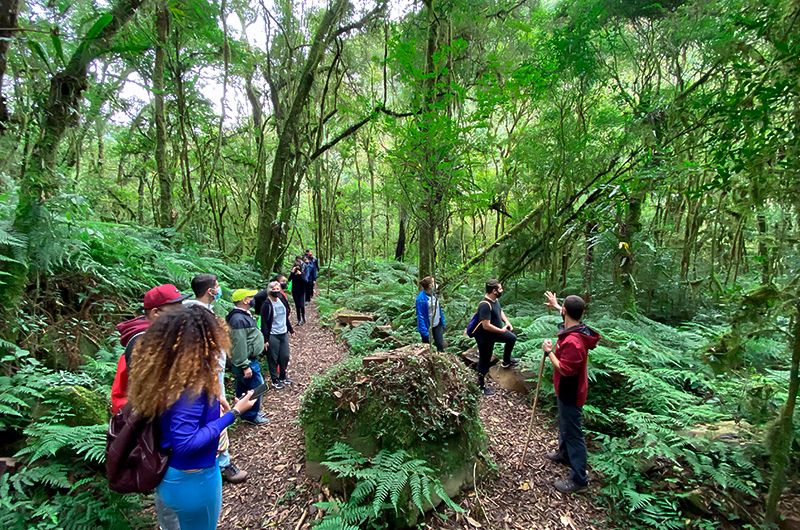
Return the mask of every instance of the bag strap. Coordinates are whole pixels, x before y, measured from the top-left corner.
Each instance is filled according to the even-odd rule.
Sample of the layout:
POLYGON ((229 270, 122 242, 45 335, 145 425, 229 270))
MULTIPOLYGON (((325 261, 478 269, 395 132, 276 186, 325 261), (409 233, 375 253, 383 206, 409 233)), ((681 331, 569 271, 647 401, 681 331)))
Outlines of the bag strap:
MULTIPOLYGON (((482 321, 479 320, 475 327, 472 331, 473 336, 477 331, 480 326, 482 321)), ((485 299, 478 303, 480 308, 480 304, 485 303, 492 305, 491 304, 488 300, 485 299)), ((477 315, 477 310, 476 312, 476 317, 477 315)))

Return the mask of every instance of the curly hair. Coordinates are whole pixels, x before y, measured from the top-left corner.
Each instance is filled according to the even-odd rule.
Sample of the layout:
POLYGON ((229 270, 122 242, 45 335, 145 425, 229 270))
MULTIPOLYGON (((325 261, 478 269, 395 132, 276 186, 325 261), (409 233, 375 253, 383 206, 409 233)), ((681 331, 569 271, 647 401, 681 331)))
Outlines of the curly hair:
POLYGON ((226 328, 215 315, 203 307, 192 305, 173 309, 156 319, 135 346, 132 356, 135 361, 131 365, 129 399, 134 410, 146 418, 154 418, 162 414, 186 392, 196 396, 204 392, 210 397, 219 395, 220 389, 218 378, 219 358, 222 351, 230 351, 230 342, 226 328))

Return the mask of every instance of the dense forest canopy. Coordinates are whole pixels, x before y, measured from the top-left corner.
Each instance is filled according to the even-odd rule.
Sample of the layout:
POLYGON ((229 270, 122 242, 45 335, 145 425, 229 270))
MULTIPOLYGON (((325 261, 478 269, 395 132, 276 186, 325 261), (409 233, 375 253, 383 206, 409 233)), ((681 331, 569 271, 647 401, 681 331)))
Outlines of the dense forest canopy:
MULTIPOLYGON (((0 279, 5 377, 19 373, 22 350, 47 368, 77 370, 84 362, 79 329, 111 328, 102 313, 121 311, 156 279, 185 281, 198 262, 212 265, 230 279, 287 270, 299 250, 313 247, 324 267, 350 268, 352 280, 366 261, 393 260, 414 264, 416 277, 436 274, 446 299, 477 293, 485 278, 535 282, 560 293, 576 293, 622 319, 647 318, 670 325, 709 326, 700 362, 713 378, 744 386, 758 380, 770 389, 754 423, 771 433, 761 468, 775 474, 747 490, 765 498, 767 519, 773 521, 783 485, 797 469, 796 403, 800 341, 800 3, 796 0, 561 0, 462 0, 297 2, 290 0, 119 0, 88 2, 0 0, 0 279)), ((0 399, 0 412, 19 415, 20 398, 0 399)), ((2 428, 24 430, 28 420, 3 421, 2 428)), ((679 385, 703 395, 688 378, 679 385)))

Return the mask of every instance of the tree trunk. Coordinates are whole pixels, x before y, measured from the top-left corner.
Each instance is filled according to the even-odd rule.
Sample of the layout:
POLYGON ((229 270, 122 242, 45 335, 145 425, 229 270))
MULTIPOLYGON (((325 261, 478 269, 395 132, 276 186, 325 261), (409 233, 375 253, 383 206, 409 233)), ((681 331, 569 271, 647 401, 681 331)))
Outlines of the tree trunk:
POLYGON ((6 56, 14 35, 14 30, 17 26, 18 10, 18 0, 0 0, 0 33, 0 136, 4 133, 8 126, 9 117, 6 98, 2 92, 4 76, 7 68, 7 61, 6 56))
POLYGON ((158 222, 160 227, 168 227, 173 225, 174 220, 172 202, 172 176, 166 158, 166 121, 164 105, 165 81, 165 61, 167 36, 169 28, 169 15, 165 3, 161 0, 156 7, 156 18, 157 38, 152 82, 153 86, 156 135, 155 157, 159 186, 159 209, 158 222))
POLYGON ((400 210, 398 236, 395 251, 395 261, 404 261, 406 245, 406 214, 404 208, 401 206, 400 210))
POLYGON ((631 312, 636 312, 634 269, 635 262, 633 248, 633 240, 641 229, 640 219, 642 206, 641 198, 637 196, 632 196, 628 199, 626 218, 619 228, 620 254, 620 278, 622 290, 622 296, 623 310, 631 312))
POLYGON ((87 73, 89 64, 110 47, 112 39, 136 12, 143 0, 119 0, 112 8, 107 24, 97 34, 84 37, 63 70, 54 74, 50 81, 50 90, 43 104, 44 120, 40 128, 41 132, 21 175, 19 200, 15 214, 14 229, 27 239, 27 247, 19 263, 6 263, 2 267, 9 275, 6 280, 7 289, 2 303, 4 307, 16 309, 30 274, 35 274, 46 267, 50 249, 55 243, 53 231, 48 227, 50 218, 47 208, 49 200, 59 193, 61 182, 56 166, 56 154, 67 128, 75 123, 83 92, 87 87, 87 73))

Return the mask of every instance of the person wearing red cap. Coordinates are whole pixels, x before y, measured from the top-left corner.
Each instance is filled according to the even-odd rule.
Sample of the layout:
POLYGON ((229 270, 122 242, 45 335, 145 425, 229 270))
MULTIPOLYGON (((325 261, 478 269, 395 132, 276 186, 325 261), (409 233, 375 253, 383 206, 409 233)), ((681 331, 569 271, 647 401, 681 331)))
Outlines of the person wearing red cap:
POLYGON ((177 287, 171 284, 163 284, 149 290, 144 296, 143 303, 144 315, 121 322, 115 327, 120 334, 120 343, 125 349, 125 353, 118 360, 117 369, 111 392, 112 414, 116 414, 127 402, 128 382, 128 373, 132 360, 131 356, 136 343, 156 318, 190 296, 181 294, 177 287))

